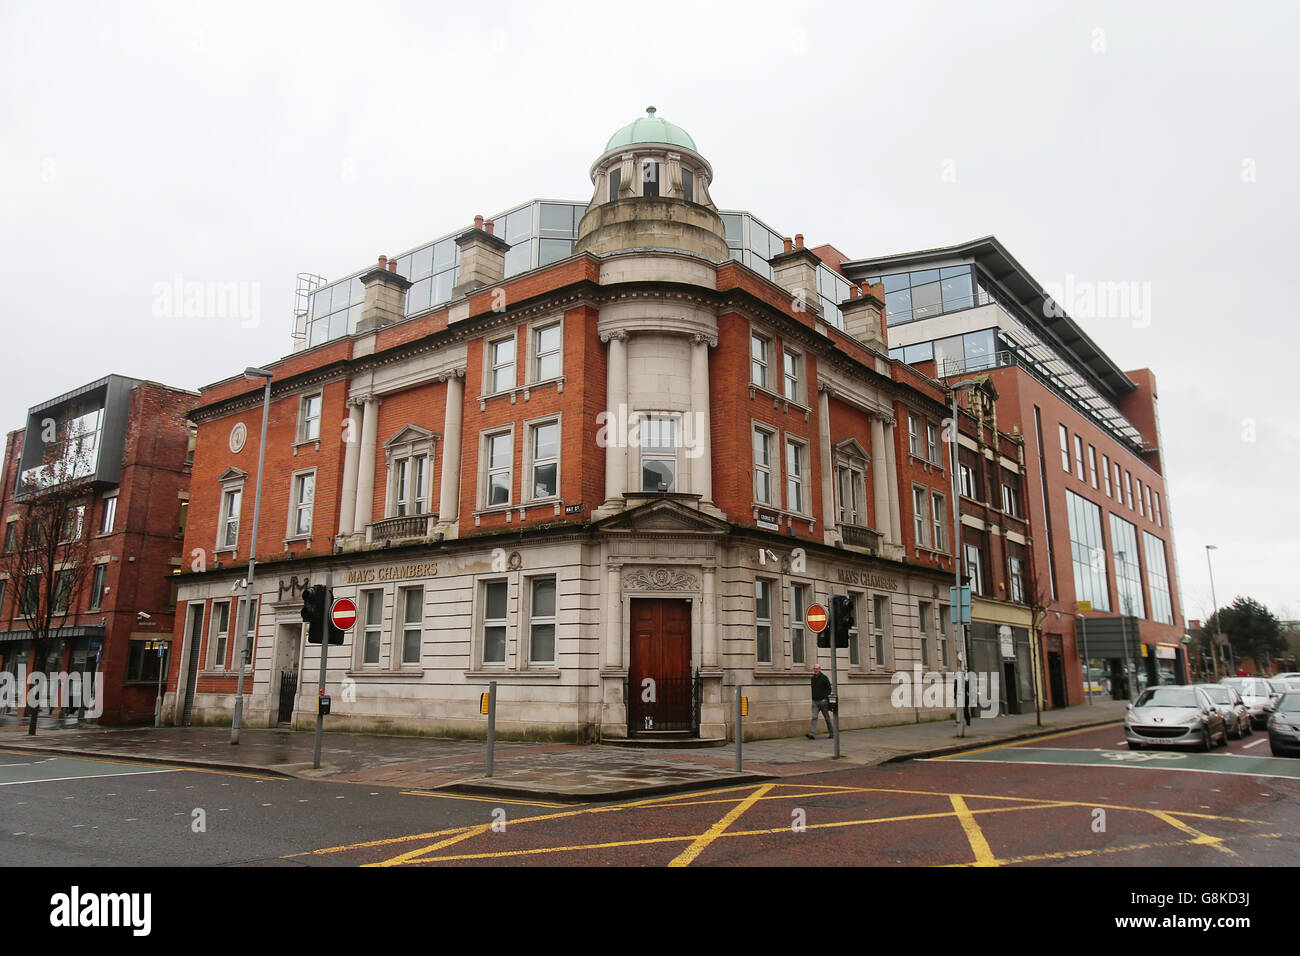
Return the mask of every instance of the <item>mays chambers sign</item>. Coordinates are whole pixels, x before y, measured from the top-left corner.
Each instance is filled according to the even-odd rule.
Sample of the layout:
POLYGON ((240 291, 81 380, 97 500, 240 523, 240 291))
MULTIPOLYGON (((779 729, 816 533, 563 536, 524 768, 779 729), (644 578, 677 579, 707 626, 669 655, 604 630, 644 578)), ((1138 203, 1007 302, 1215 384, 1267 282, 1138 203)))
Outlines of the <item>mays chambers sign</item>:
POLYGON ((437 576, 437 566, 435 562, 426 562, 366 569, 350 570, 346 572, 345 584, 365 584, 437 576))
POLYGON ((861 587, 885 590, 897 590, 899 586, 897 580, 877 573, 853 571, 841 568, 837 570, 838 582, 861 587))

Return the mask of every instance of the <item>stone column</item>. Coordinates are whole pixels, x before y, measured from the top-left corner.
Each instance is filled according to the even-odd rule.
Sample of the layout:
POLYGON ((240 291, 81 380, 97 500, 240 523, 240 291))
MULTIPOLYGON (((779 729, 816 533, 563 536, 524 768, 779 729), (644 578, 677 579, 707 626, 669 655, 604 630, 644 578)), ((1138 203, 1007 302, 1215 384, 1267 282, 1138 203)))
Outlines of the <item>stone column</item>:
POLYGON ((893 541, 890 501, 891 496, 884 436, 883 419, 873 416, 871 420, 871 463, 873 483, 876 530, 880 532, 884 541, 893 541))
POLYGON ((345 458, 341 493, 339 531, 340 536, 352 535, 355 530, 356 500, 362 427, 362 409, 360 401, 348 400, 349 422, 345 446, 345 458))
POLYGON ((702 603, 703 654, 702 667, 706 669, 717 669, 719 662, 719 642, 717 614, 716 566, 706 565, 702 568, 703 578, 702 603))
POLYGON ((694 493, 700 494, 702 503, 712 503, 712 470, 708 349, 716 344, 716 340, 711 341, 704 335, 696 334, 692 346, 691 387, 691 407, 694 414, 694 433, 692 438, 699 453, 690 462, 694 493))
POLYGON ((621 588, 621 564, 610 564, 607 568, 605 638, 605 648, 603 670, 616 670, 623 667, 622 650, 622 611, 621 588))
POLYGON ((363 532, 372 519, 375 464, 377 444, 377 413, 380 399, 372 395, 365 398, 364 403, 359 454, 360 458, 355 504, 354 529, 363 532))
POLYGON ((463 371, 457 370, 445 378, 447 384, 443 436, 443 449, 438 510, 438 528, 444 530, 458 521, 459 513, 460 478, 462 461, 462 443, 464 386, 463 371))
POLYGON ((625 432, 628 400, 627 332, 621 331, 601 335, 602 340, 608 342, 606 448, 605 509, 612 511, 622 507, 627 480, 627 445, 625 432))
POLYGON ((821 480, 822 518, 825 537, 828 542, 833 539, 833 533, 836 529, 837 519, 834 509, 834 479, 829 412, 829 398, 832 392, 831 387, 818 384, 818 404, 821 480))
POLYGON ((892 537, 891 542, 899 545, 902 541, 900 510, 900 503, 899 499, 901 492, 899 485, 896 460, 895 439, 895 422, 891 417, 884 425, 885 450, 888 473, 889 497, 889 509, 892 537))

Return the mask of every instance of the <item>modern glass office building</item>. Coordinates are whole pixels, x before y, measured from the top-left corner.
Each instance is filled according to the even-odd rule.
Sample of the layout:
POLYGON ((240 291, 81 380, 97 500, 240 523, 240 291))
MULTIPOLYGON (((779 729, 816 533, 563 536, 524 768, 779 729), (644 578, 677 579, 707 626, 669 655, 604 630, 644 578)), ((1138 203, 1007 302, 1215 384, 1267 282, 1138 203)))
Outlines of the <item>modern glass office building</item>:
MULTIPOLYGON (((589 203, 538 199, 493 216, 495 234, 503 238, 511 247, 505 256, 505 279, 573 255, 579 223, 589 203)), ((308 309, 295 316, 294 351, 310 348, 355 332, 362 312, 364 292, 360 278, 372 265, 308 291, 308 309)), ((460 254, 454 237, 471 227, 467 225, 397 256, 397 273, 413 282, 406 299, 406 316, 411 317, 448 302, 459 276, 460 254)), ((742 211, 722 211, 730 256, 771 280, 774 276, 768 260, 783 250, 783 238, 752 214, 742 211)), ((827 321, 839 328, 844 328, 838 304, 849 297, 849 281, 823 264, 817 271, 817 290, 827 321)))

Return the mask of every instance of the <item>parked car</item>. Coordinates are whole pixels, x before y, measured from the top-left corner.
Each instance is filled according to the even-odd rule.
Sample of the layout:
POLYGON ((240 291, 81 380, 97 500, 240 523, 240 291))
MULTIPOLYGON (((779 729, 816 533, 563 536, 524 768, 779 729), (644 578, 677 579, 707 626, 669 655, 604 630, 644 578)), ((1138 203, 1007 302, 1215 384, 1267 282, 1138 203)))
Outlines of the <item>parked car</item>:
POLYGON ((1196 686, 1204 692, 1218 713, 1223 716, 1227 726, 1228 736, 1233 739, 1239 739, 1253 733, 1251 713, 1238 692, 1234 687, 1220 684, 1201 684, 1196 686))
POLYGON ((1268 723, 1270 750, 1274 756, 1282 756, 1300 754, 1300 692, 1287 692, 1278 702, 1268 723))
POLYGON ((1300 672, 1284 672, 1273 676, 1270 680, 1300 679, 1300 672))
POLYGON ((1262 678, 1236 677, 1221 679, 1220 684, 1233 687, 1238 691, 1246 705, 1250 710, 1253 724, 1257 727, 1265 727, 1280 694, 1270 681, 1262 678))
POLYGON ((1289 692, 1300 692, 1300 675, 1293 676, 1281 676, 1270 678, 1270 683, 1277 689, 1284 693, 1289 692))
POLYGON ((1139 750, 1146 746, 1157 745, 1190 746, 1208 752, 1217 742, 1227 745, 1227 724, 1203 689, 1188 685, 1164 685, 1146 689, 1128 708, 1125 718, 1126 741, 1130 749, 1139 750))

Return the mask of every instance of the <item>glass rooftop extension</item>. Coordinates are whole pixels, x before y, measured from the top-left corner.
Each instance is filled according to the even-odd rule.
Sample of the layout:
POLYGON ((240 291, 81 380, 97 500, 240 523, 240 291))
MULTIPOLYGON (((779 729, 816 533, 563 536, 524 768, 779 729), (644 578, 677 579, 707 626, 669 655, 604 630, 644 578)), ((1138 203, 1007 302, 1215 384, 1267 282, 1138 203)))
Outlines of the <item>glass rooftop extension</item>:
MULTIPOLYGON (((534 200, 491 217, 495 222, 494 233, 512 246, 505 256, 505 278, 545 266, 574 254, 578 225, 587 208, 587 202, 534 200)), ((363 310, 364 292, 360 277, 372 268, 373 264, 336 281, 320 283, 306 290, 306 308, 295 314, 293 351, 300 351, 355 332, 363 310)), ((406 296, 406 314, 409 318, 450 301, 458 273, 460 254, 454 237, 471 228, 469 224, 396 257, 396 272, 413 283, 406 296)), ((783 238, 751 214, 741 211, 722 211, 730 256, 771 281, 774 273, 767 261, 783 250, 783 238)), ((818 265, 818 290, 827 322, 842 330, 843 320, 838 304, 849 297, 849 281, 824 265, 818 265)))

